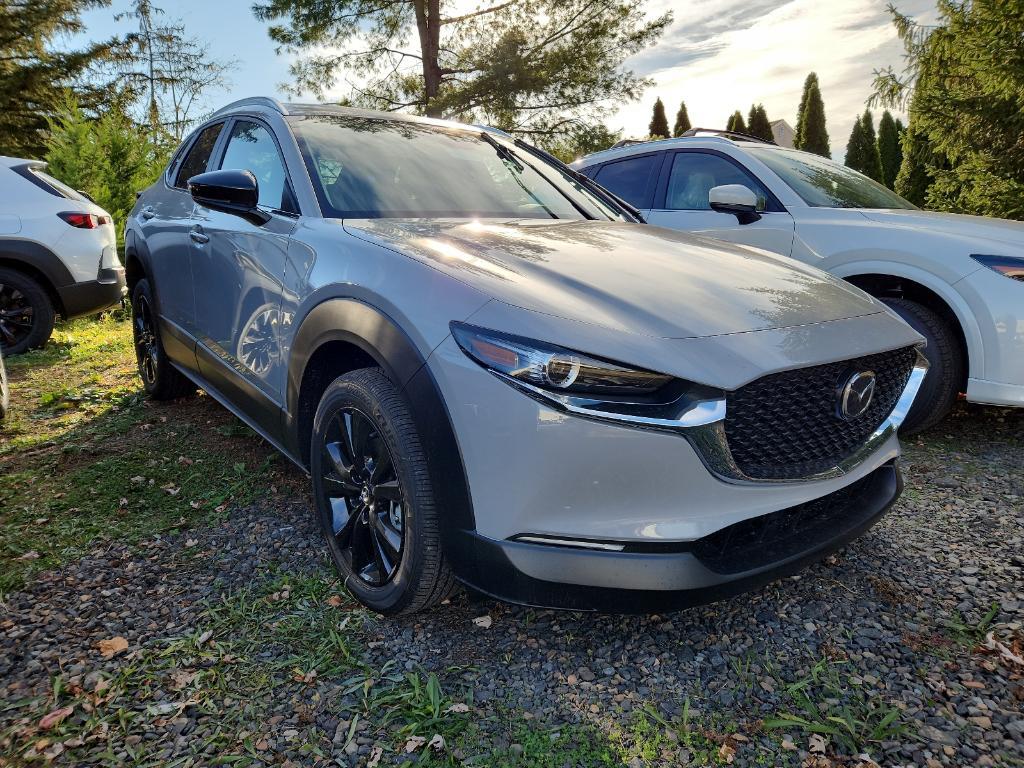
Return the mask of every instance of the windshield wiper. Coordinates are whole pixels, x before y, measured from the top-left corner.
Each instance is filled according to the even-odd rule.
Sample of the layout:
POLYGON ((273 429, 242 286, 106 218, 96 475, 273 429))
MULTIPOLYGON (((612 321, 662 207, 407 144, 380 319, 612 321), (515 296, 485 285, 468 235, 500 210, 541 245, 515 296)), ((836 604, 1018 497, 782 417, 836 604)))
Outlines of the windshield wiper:
POLYGON ((481 132, 480 137, 487 143, 493 147, 500 158, 514 166, 518 173, 523 173, 525 168, 516 156, 510 149, 494 139, 492 136, 485 132, 481 132))
POLYGON ((551 154, 516 137, 514 141, 515 146, 551 164, 586 188, 606 201, 626 212, 640 223, 647 223, 641 211, 584 174, 572 168, 551 154))

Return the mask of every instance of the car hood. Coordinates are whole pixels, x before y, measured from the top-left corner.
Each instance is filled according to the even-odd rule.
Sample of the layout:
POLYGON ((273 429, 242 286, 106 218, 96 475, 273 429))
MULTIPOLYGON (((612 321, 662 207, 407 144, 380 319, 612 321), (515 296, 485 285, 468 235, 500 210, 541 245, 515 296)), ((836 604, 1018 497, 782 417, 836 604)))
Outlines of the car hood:
POLYGON ((689 338, 791 327, 882 312, 883 306, 852 286, 819 270, 762 251, 652 226, 615 222, 520 219, 503 221, 365 219, 344 221, 345 229, 352 235, 409 256, 460 279, 497 300, 529 310, 649 336, 668 338, 689 338))
POLYGON ((995 243, 1014 246, 1017 251, 1024 250, 1024 222, 968 215, 912 210, 860 210, 861 215, 872 221, 889 225, 951 235, 973 241, 984 240, 995 243))

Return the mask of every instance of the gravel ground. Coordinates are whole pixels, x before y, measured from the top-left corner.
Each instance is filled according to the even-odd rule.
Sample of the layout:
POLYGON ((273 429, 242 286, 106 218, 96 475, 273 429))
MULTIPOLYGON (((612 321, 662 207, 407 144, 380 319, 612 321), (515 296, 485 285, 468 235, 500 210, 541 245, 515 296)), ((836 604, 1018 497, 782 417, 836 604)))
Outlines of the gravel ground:
POLYGON ((361 765, 412 760, 433 764, 592 765, 607 747, 615 764, 871 765, 854 755, 865 750, 879 766, 1024 765, 1024 666, 1019 659, 1024 633, 1024 412, 962 407, 947 422, 908 446, 906 495, 886 520, 834 558, 757 593, 667 616, 622 617, 530 610, 461 595, 430 614, 400 621, 377 620, 338 595, 305 499, 271 509, 257 504, 233 511, 221 522, 130 548, 114 543, 61 570, 44 573, 24 591, 4 596, 0 617, 0 757, 0 765, 51 759, 59 764, 213 764, 234 754, 241 764, 361 765), (847 712, 854 742, 830 734, 821 743, 797 723, 771 727, 786 712, 814 721, 814 707, 823 719, 847 712), (405 672, 436 674, 445 693, 434 722, 409 694, 405 672), (448 733, 446 750, 403 752, 407 735, 448 733), (40 720, 61 706, 73 708, 54 726, 40 720), (872 735, 867 732, 891 710, 895 720, 872 735), (127 647, 105 647, 99 641, 124 637, 127 647), (552 746, 537 752, 537 733, 552 746), (988 635, 1006 650, 985 648, 988 635))

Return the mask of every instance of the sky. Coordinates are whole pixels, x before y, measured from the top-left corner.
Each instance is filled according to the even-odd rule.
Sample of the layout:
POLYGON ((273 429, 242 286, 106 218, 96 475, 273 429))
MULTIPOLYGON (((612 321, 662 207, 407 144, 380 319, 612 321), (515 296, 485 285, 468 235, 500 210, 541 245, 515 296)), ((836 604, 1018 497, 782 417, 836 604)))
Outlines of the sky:
MULTIPOLYGON (((688 0, 649 0, 647 7, 651 17, 672 9, 675 20, 656 45, 632 57, 625 66, 655 81, 640 101, 626 104, 607 119, 608 127, 623 130, 626 136, 645 136, 656 96, 664 100, 671 125, 680 100, 685 101, 692 124, 704 127, 723 127, 730 113, 740 108, 745 118, 752 103, 764 103, 770 119, 784 118, 793 126, 805 76, 813 69, 819 76, 834 157, 842 158, 855 115, 864 110, 874 69, 888 65, 901 66, 903 52, 885 8, 885 0, 688 0)), ((238 63, 219 88, 211 89, 206 98, 209 110, 248 95, 269 95, 288 100, 280 86, 289 81, 289 55, 277 53, 263 23, 254 19, 250 0, 156 0, 168 19, 181 19, 188 33, 208 43, 213 57, 238 63)), ((131 21, 114 22, 113 14, 127 8, 129 0, 113 0, 112 7, 86 12, 87 37, 99 40, 130 29, 131 21)), ((934 18, 934 0, 896 0, 899 9, 927 23, 934 18)), ((477 5, 471 0, 459 0, 458 5, 477 5)), ((344 94, 343 84, 330 95, 344 94)))

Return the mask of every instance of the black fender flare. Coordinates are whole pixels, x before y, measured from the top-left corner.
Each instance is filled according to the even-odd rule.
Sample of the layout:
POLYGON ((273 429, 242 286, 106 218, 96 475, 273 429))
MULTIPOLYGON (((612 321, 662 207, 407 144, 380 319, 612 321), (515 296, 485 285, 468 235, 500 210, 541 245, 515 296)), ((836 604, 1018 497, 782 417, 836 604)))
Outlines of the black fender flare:
POLYGON ((323 344, 338 341, 352 344, 373 359, 401 389, 408 400, 427 461, 437 508, 442 516, 444 538, 451 541, 457 530, 475 531, 475 521, 465 468, 446 402, 422 354, 398 323, 382 311, 362 301, 351 298, 330 298, 316 305, 301 320, 289 352, 287 390, 283 429, 286 445, 294 456, 302 456, 298 426, 298 411, 301 386, 309 360, 323 344))

